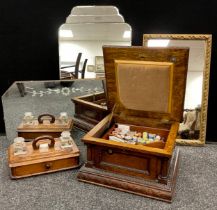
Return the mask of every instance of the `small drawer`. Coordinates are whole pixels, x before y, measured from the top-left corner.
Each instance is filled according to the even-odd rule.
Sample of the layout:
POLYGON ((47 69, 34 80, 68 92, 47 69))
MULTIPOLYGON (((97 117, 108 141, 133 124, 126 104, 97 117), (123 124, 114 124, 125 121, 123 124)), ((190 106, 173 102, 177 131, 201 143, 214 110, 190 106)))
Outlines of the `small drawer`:
POLYGON ((20 166, 11 168, 11 174, 12 178, 19 178, 42 174, 47 173, 64 170, 73 168, 78 167, 79 163, 79 157, 70 157, 72 158, 61 159, 59 160, 49 161, 33 164, 20 166))

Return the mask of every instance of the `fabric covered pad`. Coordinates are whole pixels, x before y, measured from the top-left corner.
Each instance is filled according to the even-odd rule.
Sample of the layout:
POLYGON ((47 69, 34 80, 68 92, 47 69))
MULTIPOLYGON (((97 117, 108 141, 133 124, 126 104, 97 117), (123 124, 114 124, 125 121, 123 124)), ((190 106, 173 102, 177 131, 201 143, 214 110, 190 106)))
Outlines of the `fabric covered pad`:
POLYGON ((171 111, 172 82, 173 68, 173 64, 168 62, 159 62, 137 61, 115 61, 116 71, 117 94, 121 104, 127 109, 159 112, 170 113, 171 111))

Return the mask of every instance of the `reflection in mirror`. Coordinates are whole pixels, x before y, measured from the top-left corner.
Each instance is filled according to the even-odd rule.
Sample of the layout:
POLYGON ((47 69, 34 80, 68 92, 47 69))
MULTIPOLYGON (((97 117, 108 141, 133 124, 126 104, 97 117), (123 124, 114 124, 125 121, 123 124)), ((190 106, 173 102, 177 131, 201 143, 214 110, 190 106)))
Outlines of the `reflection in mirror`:
POLYGON ((183 115, 183 122, 181 122, 177 139, 177 143, 187 145, 204 145, 205 143, 206 130, 207 112, 208 96, 209 78, 211 50, 211 35, 202 35, 194 34, 196 35, 178 34, 143 34, 143 45, 149 47, 190 47, 189 58, 186 89, 184 106, 183 115))
POLYGON ((113 6, 77 6, 72 9, 71 14, 67 17, 66 21, 67 22, 60 26, 59 31, 59 52, 60 74, 60 79, 83 78, 100 78, 104 77, 104 69, 102 47, 104 45, 118 45, 131 46, 131 37, 132 29, 128 24, 124 22, 123 16, 119 14, 119 12, 117 8, 113 6))
MULTIPOLYGON (((87 95, 91 95, 92 96, 104 93, 103 79, 87 79, 81 80, 74 80, 66 81, 68 80, 44 81, 21 81, 13 83, 10 88, 6 91, 2 97, 3 108, 5 123, 7 139, 11 142, 17 135, 16 129, 20 124, 24 117, 24 113, 31 112, 34 117, 47 113, 56 116, 60 116, 60 113, 66 112, 68 117, 72 118, 78 118, 82 116, 80 115, 76 117, 76 108, 73 99, 87 95)), ((98 105, 103 107, 103 105, 98 105)), ((74 127, 76 126, 74 123, 74 127)))

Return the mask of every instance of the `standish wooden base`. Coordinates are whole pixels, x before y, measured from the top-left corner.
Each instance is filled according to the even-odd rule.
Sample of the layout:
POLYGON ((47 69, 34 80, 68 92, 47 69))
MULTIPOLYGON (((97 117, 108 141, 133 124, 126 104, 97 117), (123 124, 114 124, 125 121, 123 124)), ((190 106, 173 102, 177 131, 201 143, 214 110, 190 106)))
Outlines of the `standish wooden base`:
POLYGON ((26 154, 15 155, 14 150, 14 144, 11 144, 8 149, 8 162, 10 169, 10 174, 12 179, 17 179, 32 176, 50 173, 80 167, 79 160, 80 153, 78 148, 74 141, 72 141, 72 148, 61 149, 61 144, 59 139, 55 139, 50 136, 42 136, 36 139, 31 142, 27 142, 26 145, 27 150, 26 154), (51 140, 50 144, 48 144, 48 148, 44 151, 39 149, 39 145, 47 143, 48 140, 51 140))
POLYGON ((80 181, 98 185, 113 189, 117 189, 118 190, 135 194, 160 200, 168 202, 171 202, 173 195, 175 187, 177 174, 178 170, 179 156, 179 151, 177 148, 174 152, 170 165, 168 178, 167 180, 167 184, 163 184, 152 180, 145 180, 141 178, 130 176, 122 175, 114 173, 108 172, 104 170, 96 168, 89 168, 84 165, 80 170, 76 178, 80 181))
POLYGON ((40 136, 47 135, 51 136, 54 138, 58 138, 60 137, 62 132, 65 131, 71 131, 71 130, 73 126, 73 122, 72 118, 69 118, 68 122, 64 124, 62 124, 58 118, 56 120, 55 117, 53 115, 47 114, 43 114, 38 117, 38 119, 33 121, 32 124, 27 125, 22 122, 20 124, 17 128, 17 133, 19 137, 22 137, 26 139, 34 139, 40 136), (45 116, 51 116, 53 117, 53 121, 47 120, 46 119, 47 123, 44 123, 44 121, 42 121, 42 117, 44 117, 45 116))

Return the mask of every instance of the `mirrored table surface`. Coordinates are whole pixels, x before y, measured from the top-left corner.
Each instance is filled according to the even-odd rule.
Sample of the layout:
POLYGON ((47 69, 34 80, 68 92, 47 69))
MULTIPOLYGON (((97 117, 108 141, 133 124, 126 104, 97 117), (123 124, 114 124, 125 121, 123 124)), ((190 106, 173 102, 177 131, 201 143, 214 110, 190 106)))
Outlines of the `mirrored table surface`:
POLYGON ((2 98, 6 134, 9 141, 12 142, 17 135, 16 131, 17 127, 21 122, 23 118, 25 112, 32 112, 34 116, 38 116, 42 114, 47 113, 57 116, 62 112, 67 112, 70 117, 73 117, 75 110, 74 104, 72 103, 71 99, 75 97, 96 93, 104 91, 103 84, 101 79, 82 79, 80 80, 74 80, 66 81, 68 80, 44 81, 22 81, 14 82, 4 94, 2 98))

